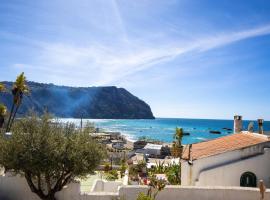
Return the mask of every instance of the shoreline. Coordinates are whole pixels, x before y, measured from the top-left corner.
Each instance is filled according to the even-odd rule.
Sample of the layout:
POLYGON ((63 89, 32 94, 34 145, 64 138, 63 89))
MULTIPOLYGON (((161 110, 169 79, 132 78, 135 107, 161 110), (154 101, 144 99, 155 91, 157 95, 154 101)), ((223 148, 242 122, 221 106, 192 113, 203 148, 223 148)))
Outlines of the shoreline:
MULTIPOLYGON (((155 141, 159 141, 163 143, 173 143, 173 136, 176 127, 182 127, 185 133, 190 133, 183 137, 183 144, 191 144, 209 140, 232 134, 233 124, 227 121, 219 120, 214 120, 206 122, 203 120, 198 119, 194 120, 185 119, 181 120, 181 119, 176 120, 176 119, 171 120, 167 119, 165 120, 161 119, 153 120, 122 120, 96 119, 81 119, 84 125, 88 122, 101 131, 112 132, 120 132, 123 137, 131 144, 138 140, 142 139, 143 136, 147 141, 155 143, 155 141), (221 132, 218 134, 210 133, 210 131, 216 131, 221 132)), ((58 120, 64 123, 69 122, 73 123, 79 127, 81 120, 72 118, 63 118, 58 120)), ((270 123, 264 122, 264 130, 270 130, 270 123)), ((244 128, 248 127, 248 122, 247 124, 244 120, 243 125, 244 128)))

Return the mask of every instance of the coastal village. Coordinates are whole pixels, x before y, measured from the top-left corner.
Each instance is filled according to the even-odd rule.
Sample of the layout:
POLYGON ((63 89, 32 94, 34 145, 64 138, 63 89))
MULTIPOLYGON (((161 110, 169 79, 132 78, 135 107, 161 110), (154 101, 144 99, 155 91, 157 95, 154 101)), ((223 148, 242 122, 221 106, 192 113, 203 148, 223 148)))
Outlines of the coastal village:
POLYGON ((270 59, 270 0, 194 0, 0 0, 0 200, 270 200, 270 59))
MULTIPOLYGON (((216 199, 229 200, 237 200, 270 199, 270 172, 270 132, 264 130, 264 119, 258 119, 256 127, 252 121, 248 126, 248 130, 244 130, 242 116, 235 115, 233 129, 229 127, 221 128, 231 132, 227 135, 200 142, 183 145, 182 138, 191 136, 181 128, 176 128, 171 143, 167 143, 143 137, 136 141, 131 141, 119 132, 106 131, 90 123, 84 125, 81 118, 80 126, 58 121, 46 115, 39 117, 32 114, 25 118, 14 120, 16 113, 13 108, 7 123, 5 119, 3 108, 1 114, 1 139, 0 160, 2 164, 0 178, 0 200, 32 200, 45 199, 52 200, 56 199, 61 200, 107 200, 111 199, 144 200, 165 199, 170 200, 182 198, 208 200, 216 199), (55 178, 49 177, 48 173, 55 173, 55 178), (79 174, 71 178, 72 172, 79 174), (44 182, 40 173, 44 173, 44 182), (54 159, 63 159, 63 161, 58 161, 54 159), (62 175, 57 173, 63 170, 62 175), (43 162, 50 163, 45 166, 43 162)), ((18 77, 12 89, 14 96, 14 106, 20 107, 24 92, 28 90, 23 72, 18 77)), ((208 130, 212 134, 222 134, 216 130, 208 130)), ((2 91, 5 86, 1 85, 2 91)))
MULTIPOLYGON (((105 147, 108 154, 107 158, 98 168, 94 173, 89 175, 86 179, 79 179, 69 184, 61 191, 56 194, 57 199, 61 200, 86 199, 92 200, 126 199, 135 200, 139 191, 146 191, 153 176, 161 186, 157 191, 155 198, 159 200, 164 199, 180 199, 184 198, 193 199, 220 199, 233 200, 270 199, 270 191, 266 188, 270 188, 270 137, 269 132, 263 130, 263 119, 258 119, 258 130, 254 131, 254 124, 250 124, 247 130, 243 130, 242 120, 242 116, 234 116, 234 123, 233 134, 206 141, 185 145, 181 145, 181 140, 184 136, 188 137, 181 128, 176 128, 175 139, 174 143, 165 143, 147 138, 142 138, 136 141, 130 141, 119 132, 110 132, 97 128, 92 127, 89 135, 105 147), (174 148, 178 141, 181 147, 178 151, 174 148)), ((37 199, 29 189, 24 179, 19 176, 15 176, 8 172, 2 171, 0 182, 1 199, 21 199, 22 195, 26 199, 33 200, 37 199)), ((215 130, 212 134, 217 134, 215 130)))
POLYGON ((250 130, 243 130, 242 125, 242 116, 235 116, 233 134, 215 139, 187 145, 183 145, 183 150, 181 158, 177 158, 172 154, 173 144, 162 143, 158 142, 152 143, 145 140, 140 140, 133 142, 127 140, 118 133, 95 133, 95 138, 97 134, 105 144, 111 153, 112 158, 121 158, 127 159, 127 164, 131 166, 143 165, 136 176, 134 182, 134 177, 129 177, 133 184, 138 185, 142 185, 146 182, 143 178, 147 178, 147 172, 153 169, 157 170, 158 177, 168 181, 166 174, 162 174, 168 166, 177 165, 181 166, 181 185, 188 186, 228 186, 257 187, 263 182, 266 187, 270 187, 270 176, 268 170, 270 166, 269 158, 270 138, 269 132, 263 130, 263 119, 258 119, 258 132, 254 131, 253 127, 249 127, 250 130))

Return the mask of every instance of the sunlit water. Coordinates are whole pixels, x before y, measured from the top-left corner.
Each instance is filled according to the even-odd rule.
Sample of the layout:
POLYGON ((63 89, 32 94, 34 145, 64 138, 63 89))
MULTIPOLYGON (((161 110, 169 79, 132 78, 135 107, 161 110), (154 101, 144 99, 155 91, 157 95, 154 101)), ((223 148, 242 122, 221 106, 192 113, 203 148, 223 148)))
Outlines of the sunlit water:
MULTIPOLYGON (((173 140, 173 136, 176 127, 181 127, 185 130, 183 131, 191 134, 188 136, 184 136, 183 141, 184 144, 194 143, 215 138, 220 137, 227 135, 232 134, 232 131, 225 130, 222 128, 228 128, 233 129, 233 120, 222 120, 200 119, 182 119, 158 118, 154 120, 125 120, 103 119, 83 119, 83 125, 88 121, 94 123, 97 128, 101 128, 107 131, 115 131, 120 132, 125 135, 131 140, 135 140, 142 136, 145 136, 154 139, 160 140, 166 142, 170 142, 173 140), (220 131, 222 134, 213 134, 209 132, 211 130, 220 131)), ((60 120, 67 122, 73 122, 79 125, 81 120, 77 119, 66 118, 60 120)), ((264 122, 264 130, 270 130, 270 122, 264 122)), ((246 130, 250 121, 243 121, 243 126, 246 130)), ((257 130, 257 124, 254 120, 255 128, 257 130)))

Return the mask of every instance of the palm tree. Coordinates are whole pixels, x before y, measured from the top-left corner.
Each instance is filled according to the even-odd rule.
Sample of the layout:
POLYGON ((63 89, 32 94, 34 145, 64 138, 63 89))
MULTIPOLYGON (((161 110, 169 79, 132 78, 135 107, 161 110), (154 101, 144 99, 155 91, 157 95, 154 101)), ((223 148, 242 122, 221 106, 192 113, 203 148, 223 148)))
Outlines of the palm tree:
POLYGON ((25 94, 29 92, 28 86, 26 84, 26 76, 25 78, 23 71, 17 78, 14 84, 12 89, 13 101, 11 109, 10 114, 7 125, 6 132, 9 132, 10 130, 16 115, 19 108, 22 102, 23 96, 25 94))
POLYGON ((181 159, 182 155, 182 150, 183 148, 182 143, 183 133, 183 129, 181 128, 176 128, 175 134, 174 135, 174 139, 175 141, 173 142, 173 146, 174 156, 176 157, 180 157, 181 159))
POLYGON ((179 145, 182 144, 183 133, 183 129, 181 128, 176 128, 175 135, 174 133, 174 138, 178 143, 179 145))
POLYGON ((7 110, 6 106, 4 104, 0 104, 0 130, 2 128, 5 120, 5 117, 7 110))
MULTIPOLYGON (((4 118, 6 114, 7 109, 6 108, 4 104, 0 104, 0 128, 2 128, 4 123, 4 118)), ((0 84, 0 92, 4 92, 5 90, 5 85, 1 83, 0 84)))
MULTIPOLYGON (((182 128, 176 128, 176 130, 174 136, 174 140, 172 150, 173 148, 173 156, 176 157, 180 158, 180 159, 182 158, 183 148, 182 143, 183 133, 184 133, 182 128)), ((176 182, 180 184, 181 182, 181 167, 179 167, 179 171, 178 172, 180 173, 176 173, 175 176, 176 178, 177 176, 176 182)), ((176 171, 178 170, 177 168, 176 171)))
POLYGON ((5 85, 1 83, 0 84, 0 92, 6 91, 5 90, 5 85))

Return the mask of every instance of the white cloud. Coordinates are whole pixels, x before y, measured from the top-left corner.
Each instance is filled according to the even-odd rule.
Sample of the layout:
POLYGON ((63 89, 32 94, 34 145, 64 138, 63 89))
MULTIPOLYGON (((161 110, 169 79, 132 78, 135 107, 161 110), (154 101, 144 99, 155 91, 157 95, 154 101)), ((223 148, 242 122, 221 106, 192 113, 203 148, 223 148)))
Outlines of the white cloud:
POLYGON ((194 41, 187 42, 186 45, 181 44, 182 47, 177 43, 165 46, 158 43, 154 44, 140 43, 130 41, 115 45, 108 45, 100 43, 93 43, 83 47, 79 46, 62 43, 40 43, 41 51, 40 56, 36 58, 34 63, 17 64, 22 70, 24 67, 29 69, 31 65, 35 66, 35 70, 54 72, 54 77, 58 74, 62 79, 66 78, 69 80, 73 77, 89 77, 90 81, 84 83, 87 85, 91 84, 96 85, 104 85, 113 83, 124 77, 144 70, 155 65, 175 59, 177 57, 187 53, 200 53, 238 41, 254 37, 270 34, 270 25, 260 27, 236 32, 231 32, 214 35, 212 35, 206 38, 200 38, 194 41))

